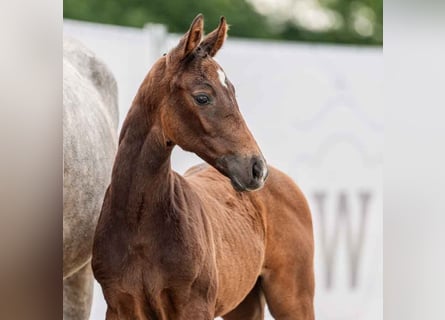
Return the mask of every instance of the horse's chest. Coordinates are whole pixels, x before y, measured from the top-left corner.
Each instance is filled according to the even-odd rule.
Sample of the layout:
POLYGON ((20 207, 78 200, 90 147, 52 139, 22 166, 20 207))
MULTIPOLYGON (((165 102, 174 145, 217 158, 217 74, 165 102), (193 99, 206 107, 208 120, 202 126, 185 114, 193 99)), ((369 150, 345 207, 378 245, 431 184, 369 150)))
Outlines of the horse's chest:
POLYGON ((176 285, 180 282, 194 281, 205 268, 207 269, 212 267, 212 250, 204 227, 188 226, 188 221, 176 221, 173 219, 170 221, 161 221, 142 229, 129 238, 124 255, 124 272, 131 274, 136 270, 144 275, 144 280, 153 283, 158 283, 164 287, 172 286, 176 285))

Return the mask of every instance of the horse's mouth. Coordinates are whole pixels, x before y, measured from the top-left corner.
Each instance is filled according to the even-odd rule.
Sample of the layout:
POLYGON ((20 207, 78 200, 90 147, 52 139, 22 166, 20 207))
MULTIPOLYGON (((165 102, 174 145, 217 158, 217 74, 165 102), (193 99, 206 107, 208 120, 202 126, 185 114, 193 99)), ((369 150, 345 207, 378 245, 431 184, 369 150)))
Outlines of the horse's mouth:
POLYGON ((216 162, 215 168, 219 170, 224 175, 229 178, 234 189, 239 192, 248 191, 254 191, 263 187, 268 174, 267 166, 263 158, 258 156, 245 157, 233 155, 234 156, 227 156, 219 158, 216 162))
POLYGON ((264 186, 264 182, 262 183, 260 183, 254 186, 246 186, 240 183, 236 177, 231 177, 229 178, 233 188, 238 192, 255 191, 260 189, 264 186))
POLYGON ((230 183, 231 181, 232 186, 235 190, 239 192, 248 191, 244 186, 242 186, 240 182, 235 178, 230 178, 230 183))

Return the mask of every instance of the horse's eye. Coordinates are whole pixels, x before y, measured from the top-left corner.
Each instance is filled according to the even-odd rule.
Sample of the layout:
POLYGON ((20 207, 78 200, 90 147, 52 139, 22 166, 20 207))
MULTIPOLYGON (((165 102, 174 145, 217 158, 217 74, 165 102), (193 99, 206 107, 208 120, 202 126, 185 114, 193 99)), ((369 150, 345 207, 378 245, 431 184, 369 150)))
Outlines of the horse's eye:
POLYGON ((207 95, 201 94, 198 95, 194 97, 194 98, 196 102, 200 105, 205 105, 210 103, 210 99, 207 95))

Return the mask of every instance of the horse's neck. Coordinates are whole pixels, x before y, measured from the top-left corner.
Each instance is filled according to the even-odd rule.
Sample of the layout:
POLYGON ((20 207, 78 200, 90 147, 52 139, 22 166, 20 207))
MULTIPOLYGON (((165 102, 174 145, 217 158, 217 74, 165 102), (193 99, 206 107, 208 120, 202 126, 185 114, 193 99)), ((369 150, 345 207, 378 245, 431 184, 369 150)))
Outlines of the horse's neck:
POLYGON ((115 211, 125 214, 127 219, 136 211, 141 211, 146 203, 156 204, 158 202, 164 202, 168 201, 171 194, 173 180, 173 173, 171 169, 170 162, 171 148, 167 147, 160 127, 153 121, 149 123, 147 116, 143 111, 143 107, 134 105, 130 111, 124 124, 122 131, 118 150, 113 170, 111 189, 113 194, 111 205, 115 211))

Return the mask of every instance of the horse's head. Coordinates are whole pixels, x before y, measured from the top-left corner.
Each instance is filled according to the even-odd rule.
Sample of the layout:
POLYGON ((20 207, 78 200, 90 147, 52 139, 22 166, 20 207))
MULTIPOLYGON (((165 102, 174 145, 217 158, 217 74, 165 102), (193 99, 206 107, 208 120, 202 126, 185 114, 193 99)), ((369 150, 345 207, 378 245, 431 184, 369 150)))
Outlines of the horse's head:
POLYGON ((230 179, 234 188, 239 191, 254 190, 262 188, 268 173, 266 162, 256 142, 248 128, 241 114, 236 100, 234 87, 225 74, 223 70, 213 58, 224 43, 228 27, 222 16, 218 28, 209 34, 203 40, 203 15, 198 15, 193 21, 189 30, 182 38, 177 46, 170 51, 165 57, 165 71, 163 81, 168 92, 164 100, 161 113, 161 121, 165 136, 171 143, 176 144, 184 149, 195 153, 230 179))

